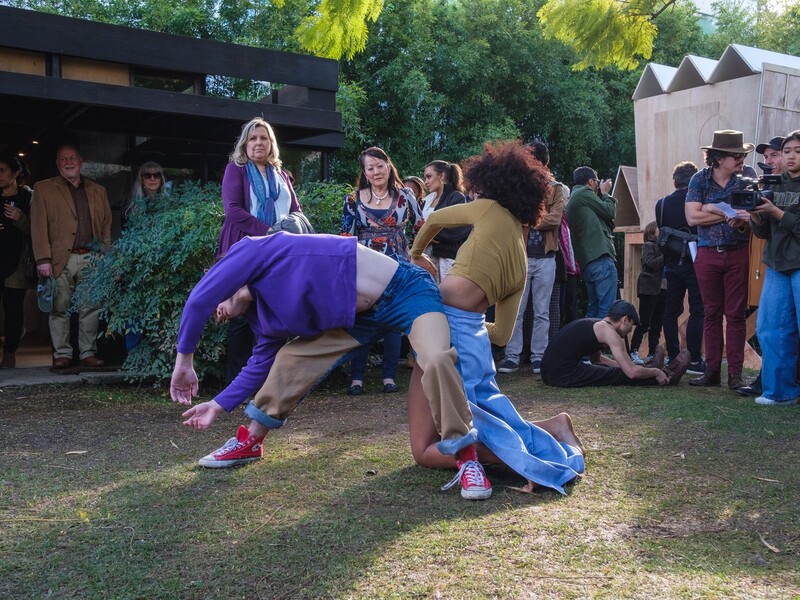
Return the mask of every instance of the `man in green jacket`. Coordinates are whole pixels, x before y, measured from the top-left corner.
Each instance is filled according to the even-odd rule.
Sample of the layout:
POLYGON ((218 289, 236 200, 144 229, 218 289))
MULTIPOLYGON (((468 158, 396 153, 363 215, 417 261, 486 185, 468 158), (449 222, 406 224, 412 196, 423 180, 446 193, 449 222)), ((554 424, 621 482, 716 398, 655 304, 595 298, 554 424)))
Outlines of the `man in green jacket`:
POLYGON ((586 317, 601 319, 605 317, 611 304, 617 297, 618 284, 613 233, 616 208, 616 200, 608 194, 612 186, 611 179, 601 180, 593 169, 587 166, 583 166, 576 169, 573 174, 574 186, 566 208, 566 213, 571 233, 574 250, 588 294, 588 306, 586 317))

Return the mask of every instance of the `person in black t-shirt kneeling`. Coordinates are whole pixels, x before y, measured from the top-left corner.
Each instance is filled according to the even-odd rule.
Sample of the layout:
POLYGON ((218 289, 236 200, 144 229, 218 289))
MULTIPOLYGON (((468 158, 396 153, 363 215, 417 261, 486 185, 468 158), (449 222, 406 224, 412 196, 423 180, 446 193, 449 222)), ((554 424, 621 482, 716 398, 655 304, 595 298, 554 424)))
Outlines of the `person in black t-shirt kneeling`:
POLYGON ((560 387, 574 387, 628 385, 674 385, 679 382, 689 364, 689 352, 684 350, 662 370, 664 351, 653 367, 635 366, 627 352, 623 340, 630 332, 634 325, 640 325, 640 319, 635 307, 625 300, 617 300, 611 304, 607 314, 603 319, 584 318, 573 322, 564 327, 549 344, 543 357, 541 374, 544 384, 560 387), (602 347, 608 347, 614 359, 609 359, 601 354, 602 347), (584 364, 583 356, 589 356, 591 364, 584 364))

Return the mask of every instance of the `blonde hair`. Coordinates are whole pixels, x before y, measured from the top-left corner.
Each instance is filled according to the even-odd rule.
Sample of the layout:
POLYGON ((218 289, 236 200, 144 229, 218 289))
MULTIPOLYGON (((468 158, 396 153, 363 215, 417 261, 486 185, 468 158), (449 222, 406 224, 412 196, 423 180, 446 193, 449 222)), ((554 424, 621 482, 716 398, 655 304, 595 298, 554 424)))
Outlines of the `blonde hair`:
POLYGON ((244 125, 232 152, 229 157, 229 161, 243 167, 249 160, 246 153, 246 145, 254 129, 258 127, 262 127, 266 129, 270 142, 270 152, 267 158, 267 162, 277 169, 281 169, 282 163, 279 157, 279 150, 273 129, 270 124, 260 117, 255 117, 244 125))

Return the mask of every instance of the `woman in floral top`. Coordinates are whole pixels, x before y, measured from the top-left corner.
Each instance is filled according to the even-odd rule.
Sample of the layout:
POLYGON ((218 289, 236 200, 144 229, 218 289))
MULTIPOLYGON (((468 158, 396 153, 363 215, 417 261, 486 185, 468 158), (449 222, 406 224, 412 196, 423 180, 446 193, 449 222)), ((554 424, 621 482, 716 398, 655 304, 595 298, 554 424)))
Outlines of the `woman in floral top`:
MULTIPOLYGON (((412 191, 403 186, 396 168, 383 149, 371 146, 360 154, 360 168, 355 191, 344 198, 342 225, 342 236, 357 236, 360 243, 376 251, 395 258, 408 259, 408 242, 405 231, 410 225, 416 231, 422 224, 420 209, 412 191)), ((398 392, 394 381, 400 352, 400 333, 385 337, 382 369, 384 394, 398 392)), ((350 395, 359 395, 363 393, 363 382, 368 353, 367 349, 352 361, 350 395)))

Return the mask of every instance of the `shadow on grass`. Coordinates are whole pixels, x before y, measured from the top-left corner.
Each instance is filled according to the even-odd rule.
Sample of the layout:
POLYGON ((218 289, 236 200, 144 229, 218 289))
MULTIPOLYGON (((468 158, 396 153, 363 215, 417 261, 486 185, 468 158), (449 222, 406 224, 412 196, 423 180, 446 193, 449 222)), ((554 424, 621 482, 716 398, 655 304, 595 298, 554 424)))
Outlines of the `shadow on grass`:
MULTIPOLYGON (((10 524, 0 545, 8 559, 0 569, 0 592, 32 597, 205 598, 215 597, 274 598, 333 597, 357 586, 380 561, 387 548, 399 543, 415 547, 416 539, 429 540, 435 546, 420 551, 455 553, 450 537, 437 534, 487 518, 502 520, 506 511, 563 500, 556 492, 545 492, 529 496, 505 491, 505 485, 520 485, 519 478, 496 469, 489 472, 495 487, 495 497, 486 503, 461 500, 457 489, 442 494, 437 488, 454 474, 411 465, 405 432, 381 437, 370 430, 334 435, 319 429, 319 422, 299 420, 297 430, 278 433, 268 444, 264 461, 237 469, 212 470, 195 467, 197 457, 219 441, 219 431, 198 433, 176 428, 174 412, 154 405, 96 406, 73 401, 56 402, 57 409, 37 414, 38 426, 53 433, 17 446, 19 454, 12 455, 5 483, 15 491, 6 498, 5 520, 10 524), (36 490, 32 496, 24 490, 28 481, 36 490), (116 419, 122 407, 126 417, 116 419), (65 455, 69 450, 86 454, 65 455)), ((335 432, 342 424, 328 416, 329 427, 335 432)), ((363 405, 373 415, 378 403, 363 405)))
POLYGON ((176 407, 113 391, 60 393, 18 400, 1 395, 6 436, 0 437, 4 468, 1 485, 0 596, 82 598, 209 598, 430 597, 441 589, 445 597, 623 596, 694 597, 700 589, 712 596, 789 597, 800 588, 795 565, 800 539, 795 502, 800 431, 796 410, 770 411, 722 390, 679 388, 554 390, 528 375, 499 380, 525 416, 537 420, 567 410, 590 451, 587 477, 565 497, 547 491, 529 496, 507 491, 505 485, 520 485, 519 478, 491 470, 495 493, 489 502, 466 502, 455 492, 436 491, 453 473, 412 466, 402 397, 314 397, 296 414, 289 427, 268 439, 266 459, 246 468, 206 471, 195 466, 197 457, 217 446, 236 422, 235 417, 221 421, 212 432, 192 432, 179 427, 176 407), (65 456, 67 450, 87 450, 86 454, 65 456), (475 565, 490 566, 474 578, 475 565))

